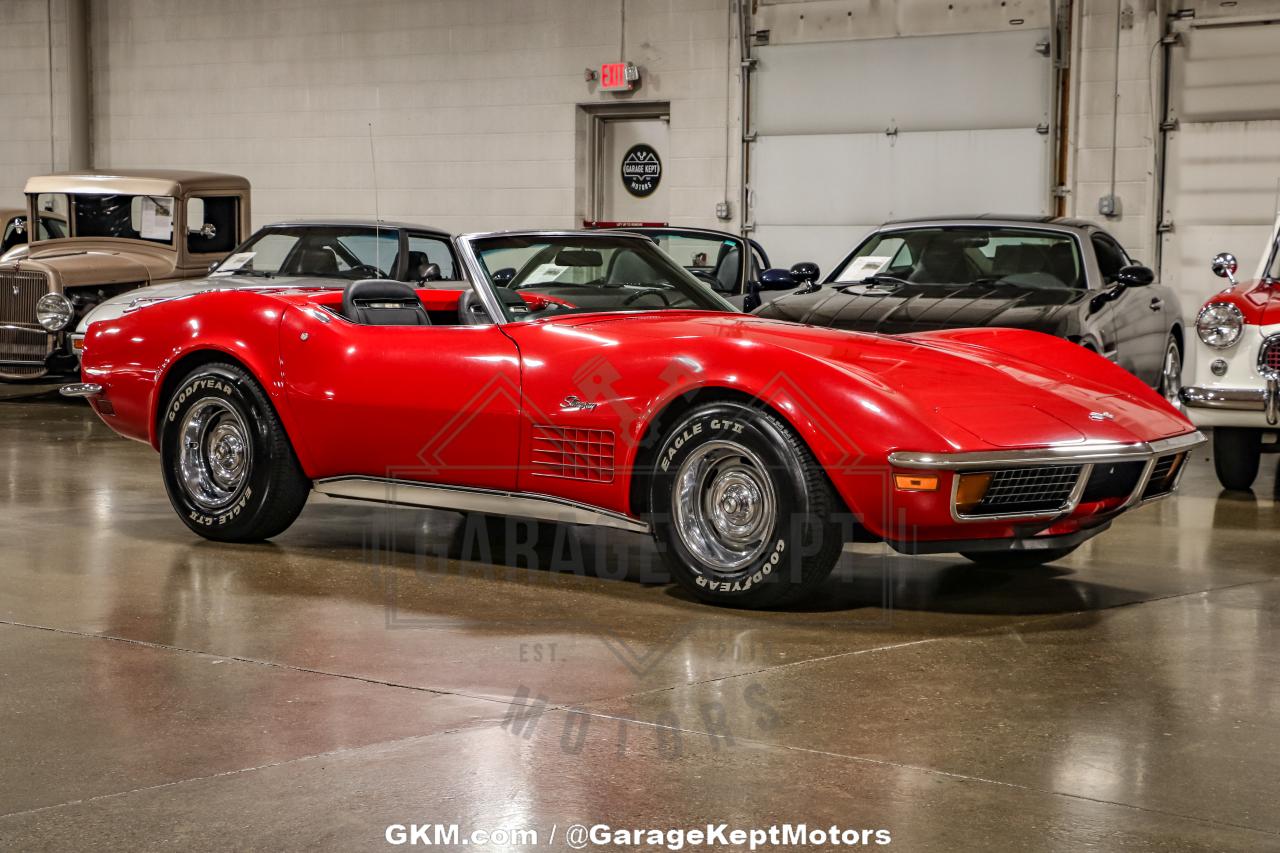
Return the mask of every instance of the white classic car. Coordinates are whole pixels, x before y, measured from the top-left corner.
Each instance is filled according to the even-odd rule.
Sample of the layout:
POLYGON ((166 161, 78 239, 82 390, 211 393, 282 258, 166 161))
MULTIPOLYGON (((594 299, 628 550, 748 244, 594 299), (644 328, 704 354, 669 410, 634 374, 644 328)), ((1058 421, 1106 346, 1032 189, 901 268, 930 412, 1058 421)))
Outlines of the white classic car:
POLYGON ((1230 281, 1231 286, 1209 299, 1199 313, 1196 324, 1199 349, 1195 380, 1180 393, 1189 415, 1198 426, 1213 428, 1215 466, 1220 483, 1229 490, 1248 490, 1258 475, 1262 454, 1280 452, 1280 217, 1276 220, 1270 242, 1252 279, 1237 280, 1238 260, 1228 252, 1217 255, 1212 262, 1213 273, 1230 281))

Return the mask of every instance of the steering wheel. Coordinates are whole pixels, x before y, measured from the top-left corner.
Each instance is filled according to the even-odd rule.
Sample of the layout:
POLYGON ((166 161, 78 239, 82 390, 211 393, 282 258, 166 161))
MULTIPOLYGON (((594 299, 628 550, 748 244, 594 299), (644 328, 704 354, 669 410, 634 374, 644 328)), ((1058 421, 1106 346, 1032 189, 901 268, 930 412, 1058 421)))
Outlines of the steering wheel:
POLYGON ((672 307, 674 303, 668 299, 664 288, 648 287, 637 291, 625 298, 622 303, 625 306, 630 305, 639 299, 650 294, 655 294, 661 299, 665 307, 672 307))
POLYGON ((351 267, 349 271, 359 273, 366 274, 372 278, 384 278, 388 276, 377 267, 373 265, 361 263, 351 267))

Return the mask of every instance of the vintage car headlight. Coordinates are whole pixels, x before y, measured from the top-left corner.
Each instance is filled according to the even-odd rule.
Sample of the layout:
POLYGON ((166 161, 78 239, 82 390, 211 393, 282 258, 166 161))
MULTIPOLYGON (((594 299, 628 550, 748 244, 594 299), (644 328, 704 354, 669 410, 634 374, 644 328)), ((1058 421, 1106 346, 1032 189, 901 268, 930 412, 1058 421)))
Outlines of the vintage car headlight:
POLYGON ((71 303, 63 294, 50 293, 41 297, 37 302, 35 311, 37 320, 42 327, 51 332, 57 332, 66 328, 71 322, 74 316, 74 311, 71 303))
POLYGON ((1208 346, 1216 348, 1228 348, 1237 343, 1242 335, 1244 320, 1242 312, 1233 303, 1215 302, 1205 306, 1197 317, 1196 326, 1200 340, 1208 346))

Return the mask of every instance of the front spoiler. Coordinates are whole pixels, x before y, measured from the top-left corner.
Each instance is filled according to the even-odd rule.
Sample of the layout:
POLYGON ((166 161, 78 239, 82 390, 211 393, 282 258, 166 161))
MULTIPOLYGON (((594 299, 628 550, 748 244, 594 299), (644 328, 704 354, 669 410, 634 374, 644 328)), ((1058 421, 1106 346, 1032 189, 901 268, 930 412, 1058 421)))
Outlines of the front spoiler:
POLYGON ((1111 526, 1111 518, 1094 526, 1064 535, 1020 538, 906 541, 885 540, 895 550, 906 555, 922 555, 944 553, 956 553, 1031 552, 1074 547, 1103 532, 1111 526))

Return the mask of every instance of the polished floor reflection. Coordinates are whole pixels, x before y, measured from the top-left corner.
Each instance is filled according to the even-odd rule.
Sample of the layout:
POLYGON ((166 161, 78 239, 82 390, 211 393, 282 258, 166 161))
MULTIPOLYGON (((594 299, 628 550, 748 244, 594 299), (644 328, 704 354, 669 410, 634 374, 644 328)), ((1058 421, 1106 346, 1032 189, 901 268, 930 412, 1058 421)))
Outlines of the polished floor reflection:
POLYGON ((851 547, 816 603, 784 613, 722 611, 694 603, 671 587, 644 537, 313 500, 295 527, 270 545, 228 546, 196 540, 170 510, 150 448, 114 437, 80 406, 41 397, 0 401, 0 849, 362 849, 382 846, 388 823, 460 823, 464 829, 532 828, 543 832, 581 822, 640 827, 795 824, 890 829, 896 850, 1280 850, 1280 618, 1280 514, 1273 458, 1253 494, 1222 494, 1202 453, 1177 499, 1139 510, 1062 563, 1029 572, 982 571, 955 557, 902 558, 870 546, 851 547))

